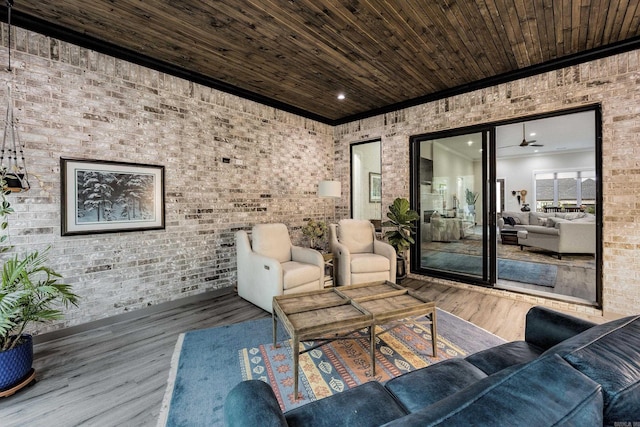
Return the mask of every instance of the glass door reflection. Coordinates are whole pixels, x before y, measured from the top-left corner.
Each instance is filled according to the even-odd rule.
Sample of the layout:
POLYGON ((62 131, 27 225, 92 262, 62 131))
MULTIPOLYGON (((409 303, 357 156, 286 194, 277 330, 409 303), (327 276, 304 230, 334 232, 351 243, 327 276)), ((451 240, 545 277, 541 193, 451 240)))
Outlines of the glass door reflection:
POLYGON ((485 223, 483 204, 483 148, 484 144, 482 131, 462 135, 419 141, 420 161, 417 180, 420 186, 419 200, 421 220, 420 225, 420 268, 447 274, 459 274, 473 277, 477 280, 488 281, 486 247, 484 243, 485 223))

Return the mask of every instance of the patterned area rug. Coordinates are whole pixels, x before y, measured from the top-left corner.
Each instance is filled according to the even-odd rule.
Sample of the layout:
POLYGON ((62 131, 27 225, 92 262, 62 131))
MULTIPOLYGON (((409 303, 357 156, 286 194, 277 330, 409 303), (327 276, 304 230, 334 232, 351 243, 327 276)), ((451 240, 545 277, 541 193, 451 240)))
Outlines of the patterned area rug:
MULTIPOLYGON (((271 319, 264 319, 233 325, 190 332, 181 335, 174 354, 171 371, 158 425, 163 426, 200 426, 223 425, 223 407, 225 395, 239 382, 248 379, 259 379, 270 383, 284 411, 372 380, 383 382, 398 375, 453 357, 461 357, 503 343, 502 339, 446 312, 437 310, 438 338, 438 358, 432 358, 429 318, 419 318, 383 334, 376 339, 376 377, 371 377, 368 339, 362 331, 359 339, 335 341, 300 356, 299 392, 303 398, 293 401, 293 371, 290 340, 280 341, 280 347, 274 348, 272 341, 271 319)), ((278 337, 288 337, 279 326, 278 337)))
MULTIPOLYGON (((283 410, 288 410, 300 405, 340 392, 372 380, 383 382, 407 372, 453 357, 462 357, 468 354, 454 343, 442 337, 438 338, 438 355, 434 358, 432 354, 430 322, 426 317, 417 321, 399 326, 376 337, 376 375, 372 376, 371 372, 369 348, 369 338, 366 330, 358 331, 356 340, 342 340, 333 342, 300 355, 299 399, 294 401, 293 388, 293 373, 291 341, 287 340, 277 348, 271 343, 243 349, 239 351, 244 380, 259 379, 270 383, 283 410)), ((301 350, 314 346, 312 342, 300 345, 301 350)), ((376 332, 382 332, 379 327, 376 332)))

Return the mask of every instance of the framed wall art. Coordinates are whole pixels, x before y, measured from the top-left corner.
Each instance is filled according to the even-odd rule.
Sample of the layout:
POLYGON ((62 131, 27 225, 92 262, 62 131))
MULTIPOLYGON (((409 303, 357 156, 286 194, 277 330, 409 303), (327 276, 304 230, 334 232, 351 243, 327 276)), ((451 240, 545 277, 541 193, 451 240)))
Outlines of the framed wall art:
POLYGON ((61 158, 62 235, 68 235, 164 229, 165 225, 164 192, 164 167, 160 166, 108 161, 61 158))
POLYGON ((374 203, 381 202, 381 195, 382 191, 381 186, 381 174, 372 172, 369 172, 369 202, 374 203))

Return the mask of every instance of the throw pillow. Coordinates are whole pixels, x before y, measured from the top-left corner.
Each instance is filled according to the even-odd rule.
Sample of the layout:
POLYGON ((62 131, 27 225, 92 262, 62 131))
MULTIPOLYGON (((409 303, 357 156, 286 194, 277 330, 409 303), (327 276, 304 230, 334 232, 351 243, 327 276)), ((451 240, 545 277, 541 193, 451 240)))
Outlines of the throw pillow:
POLYGON ((552 217, 547 219, 547 227, 554 228, 559 228, 558 225, 559 223, 563 223, 570 222, 570 221, 563 218, 552 217))
POLYGON ((543 226, 547 226, 548 218, 540 218, 538 219, 539 225, 543 226))
POLYGON ((574 213, 569 213, 565 214, 564 219, 571 220, 580 219, 578 218, 583 218, 587 215, 585 213, 581 212, 572 212, 574 213))
POLYGON ((505 219, 504 217, 504 222, 509 225, 514 226, 516 223, 513 217, 506 217, 505 219))

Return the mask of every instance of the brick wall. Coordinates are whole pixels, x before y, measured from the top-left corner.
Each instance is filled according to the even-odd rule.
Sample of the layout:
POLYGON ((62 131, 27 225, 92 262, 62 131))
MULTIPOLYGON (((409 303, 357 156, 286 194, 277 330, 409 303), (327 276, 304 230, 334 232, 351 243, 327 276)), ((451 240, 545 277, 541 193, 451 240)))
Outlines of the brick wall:
MULTIPOLYGON (((82 298, 78 308, 69 309, 65 321, 41 327, 37 333, 83 323, 235 284, 234 231, 261 222, 283 222, 289 226, 295 243, 303 239, 299 229, 308 218, 322 219, 332 201, 316 197, 317 183, 333 175, 333 129, 328 126, 101 54, 16 28, 12 54, 13 73, 0 73, 0 114, 5 115, 6 81, 13 80, 15 109, 32 183, 31 191, 8 196, 16 211, 10 220, 10 237, 17 250, 50 248, 50 263, 82 298), (166 166, 166 230, 62 237, 60 231, 60 157, 112 160, 166 166)), ((7 49, 0 51, 0 64, 7 64, 7 49)), ((3 46, 6 46, 6 26, 3 30, 3 46)))
MULTIPOLYGON (((640 242, 640 205, 637 194, 640 177, 640 88, 640 51, 633 51, 602 59, 475 91, 406 109, 342 125, 335 128, 336 173, 345 187, 349 184, 349 144, 378 137, 382 140, 382 159, 383 207, 388 206, 397 197, 409 197, 409 136, 418 134, 520 117, 598 103, 602 104, 603 120, 603 174, 603 207, 604 217, 603 240, 603 313, 636 314, 640 305, 640 265, 637 261, 640 242)), ((578 311, 591 311, 587 307, 513 294, 512 297, 578 311)), ((347 192, 337 204, 337 213, 343 217, 349 216, 349 196, 347 192)))
MULTIPOLYGON (((39 332, 85 323, 133 310, 235 284, 234 231, 261 222, 283 222, 289 226, 295 243, 303 240, 298 228, 310 217, 321 219, 335 202, 315 197, 317 181, 333 177, 342 180, 343 198, 335 203, 337 217, 349 216, 349 143, 377 138, 382 139, 383 206, 388 206, 396 196, 409 196, 409 135, 541 113, 587 104, 603 103, 604 255, 604 311, 632 314, 640 304, 639 267, 636 262, 640 237, 638 202, 635 194, 640 175, 638 133, 640 115, 638 106, 639 52, 632 52, 342 125, 334 128, 101 54, 16 28, 12 54, 13 73, 0 73, 1 88, 13 80, 15 108, 33 187, 29 192, 9 196, 17 213, 11 217, 10 236, 17 250, 51 247, 50 263, 82 297, 79 307, 68 310, 66 320, 40 328, 39 332), (165 165, 166 171, 166 230, 64 237, 60 235, 60 181, 59 160, 60 156, 165 165)), ((555 302, 560 308, 588 311, 587 307, 555 302)), ((543 299, 519 295, 514 297, 542 304, 543 299)), ((7 50, 0 50, 0 64, 7 64, 7 50)), ((6 27, 2 26, 2 46, 6 46, 6 27)), ((0 114, 4 114, 5 101, 0 101, 0 114)))

